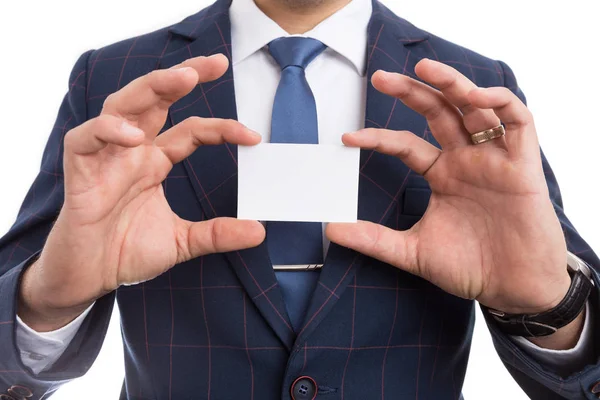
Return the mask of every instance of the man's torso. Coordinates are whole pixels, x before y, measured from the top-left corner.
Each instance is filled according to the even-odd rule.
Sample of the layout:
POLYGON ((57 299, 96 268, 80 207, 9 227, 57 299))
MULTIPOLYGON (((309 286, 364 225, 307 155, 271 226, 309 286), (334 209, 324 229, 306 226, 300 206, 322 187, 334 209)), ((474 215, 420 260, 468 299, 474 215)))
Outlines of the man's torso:
MULTIPOLYGON (((458 398, 465 372, 473 324, 473 303, 449 295, 427 282, 381 262, 358 255, 336 245, 331 245, 301 332, 292 331, 264 244, 252 250, 206 256, 177 266, 150 282, 119 289, 117 294, 126 346, 126 397, 133 399, 239 398, 260 399, 288 398, 291 385, 300 376, 311 376, 318 385, 319 398, 338 399, 407 398, 458 398)), ((106 96, 153 69, 169 67, 191 57, 222 52, 230 56, 230 29, 226 1, 222 1, 173 27, 97 50, 89 56, 86 80, 88 119, 98 115, 106 96)), ((504 85, 501 68, 497 63, 428 34, 400 19, 376 2, 368 33, 367 80, 377 68, 413 75, 414 66, 422 57, 436 58, 456 67, 481 86, 504 85)), ((188 159, 174 167, 163 185, 172 209, 183 218, 194 220, 236 215, 237 180, 236 147, 231 145, 202 147, 188 159)), ((381 223, 395 229, 408 229, 424 214, 430 193, 426 181, 396 159, 365 150, 361 155, 359 199, 359 218, 381 223)), ((171 108, 165 129, 191 116, 233 118, 244 115, 236 101, 232 68, 218 81, 201 85, 171 108)), ((425 120, 400 102, 378 93, 370 85, 367 90, 364 126, 410 131, 432 142, 425 120)))

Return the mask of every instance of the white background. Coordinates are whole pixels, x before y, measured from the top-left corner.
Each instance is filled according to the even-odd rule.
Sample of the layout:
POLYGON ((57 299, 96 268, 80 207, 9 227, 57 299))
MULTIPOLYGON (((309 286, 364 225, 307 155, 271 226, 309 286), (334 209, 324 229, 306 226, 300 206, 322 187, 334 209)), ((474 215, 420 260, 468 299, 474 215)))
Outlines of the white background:
MULTIPOLYGON (((597 173, 600 139, 598 94, 600 90, 598 43, 600 32, 594 0, 581 0, 540 2, 517 0, 490 1, 474 0, 436 0, 422 1, 384 0, 386 4, 398 14, 420 27, 493 58, 505 61, 513 68, 534 112, 542 145, 556 173, 563 192, 567 213, 581 233, 596 250, 600 250, 597 173)), ((98 2, 76 0, 30 1, 2 1, 0 7, 0 188, 0 232, 5 232, 13 222, 20 204, 37 172, 43 148, 67 85, 69 73, 78 56, 86 50, 99 47, 174 23, 206 6, 209 0, 175 0, 165 1, 143 0, 105 0, 98 2)), ((495 352, 484 324, 480 322, 476 326, 471 358, 464 389, 466 399, 527 399, 504 369, 495 352)), ((123 376, 122 350, 118 321, 115 317, 100 357, 87 376, 64 387, 52 399, 77 399, 83 392, 86 399, 117 399, 123 376)))

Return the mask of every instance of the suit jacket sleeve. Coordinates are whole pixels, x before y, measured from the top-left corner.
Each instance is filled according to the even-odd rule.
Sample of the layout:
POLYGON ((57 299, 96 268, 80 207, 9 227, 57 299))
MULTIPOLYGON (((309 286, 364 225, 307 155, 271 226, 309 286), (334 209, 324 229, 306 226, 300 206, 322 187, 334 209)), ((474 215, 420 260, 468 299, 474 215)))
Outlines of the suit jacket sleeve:
POLYGON ((68 93, 64 99, 44 152, 40 170, 24 201, 15 223, 6 235, 0 239, 0 394, 8 393, 11 387, 18 386, 25 387, 33 393, 32 399, 38 399, 46 394, 54 391, 63 383, 85 374, 95 359, 101 347, 108 325, 114 301, 114 293, 99 300, 87 317, 68 348, 51 369, 36 375, 22 364, 15 337, 17 300, 20 281, 23 272, 37 257, 62 206, 64 196, 63 175, 63 139, 66 132, 84 122, 87 118, 86 103, 86 87, 88 62, 92 52, 88 52, 79 58, 71 74, 68 93))
MULTIPOLYGON (((600 340, 597 340, 600 329, 600 318, 593 318, 592 335, 594 353, 592 359, 593 363, 567 377, 560 376, 549 367, 540 363, 528 355, 507 336, 497 329, 492 319, 484 312, 496 349, 505 365, 514 378, 528 395, 533 399, 596 399, 600 398, 592 392, 596 386, 600 390, 600 340)), ((600 261, 593 251, 575 229, 564 213, 560 191, 555 177, 545 157, 542 152, 543 166, 551 198, 563 229, 569 250, 590 266, 595 283, 595 287, 590 299, 590 309, 592 313, 600 311, 600 261)), ((500 62, 504 75, 504 84, 525 103, 525 96, 519 88, 512 70, 505 64, 500 62)))

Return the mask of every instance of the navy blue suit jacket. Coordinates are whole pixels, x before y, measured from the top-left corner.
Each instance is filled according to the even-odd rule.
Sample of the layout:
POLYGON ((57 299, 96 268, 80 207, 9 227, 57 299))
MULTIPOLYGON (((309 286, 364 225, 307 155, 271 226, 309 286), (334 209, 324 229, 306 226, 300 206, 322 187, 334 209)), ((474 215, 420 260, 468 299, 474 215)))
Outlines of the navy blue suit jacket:
MULTIPOLYGON (((71 76, 69 89, 47 144, 40 171, 11 230, 0 242, 0 394, 17 384, 31 389, 34 399, 40 399, 64 383, 85 373, 99 353, 116 295, 121 310, 126 369, 122 399, 240 399, 261 400, 290 399, 290 384, 301 375, 312 376, 318 385, 318 400, 408 399, 459 399, 467 364, 474 320, 474 302, 451 296, 426 281, 332 243, 301 332, 293 333, 265 245, 248 250, 205 256, 177 266, 150 282, 121 289, 99 300, 70 347, 52 369, 35 376, 21 363, 14 340, 16 298, 21 274, 41 248, 63 201, 62 142, 67 131, 100 113, 105 98, 134 79, 157 69, 170 67, 191 57, 224 52, 231 59, 229 0, 218 0, 215 4, 173 26, 84 54, 78 61, 71 76)), ((480 86, 506 86, 524 100, 510 69, 502 62, 492 60, 418 29, 376 2, 368 31, 368 78, 379 68, 414 76, 414 65, 425 56, 454 66, 480 86)), ((237 179, 236 146, 203 147, 173 169, 163 184, 168 201, 177 214, 192 221, 224 216, 236 216, 237 179)), ((359 218, 402 230, 410 227, 424 214, 430 193, 427 182, 396 158, 369 151, 361 152, 359 218)), ((540 365, 489 324, 498 353, 515 379, 533 399, 593 398, 592 388, 600 379, 600 367, 597 363, 565 379, 540 365)), ((201 85, 172 107, 165 129, 192 116, 237 118, 232 68, 220 80, 201 85)), ((411 131, 434 143, 425 119, 396 100, 368 87, 365 126, 411 131)), ((544 167, 551 195, 567 239, 569 249, 593 267, 596 284, 600 286, 600 261, 564 215, 559 190, 551 169, 544 158, 544 167)), ((590 299, 597 311, 600 307, 597 288, 590 299)))

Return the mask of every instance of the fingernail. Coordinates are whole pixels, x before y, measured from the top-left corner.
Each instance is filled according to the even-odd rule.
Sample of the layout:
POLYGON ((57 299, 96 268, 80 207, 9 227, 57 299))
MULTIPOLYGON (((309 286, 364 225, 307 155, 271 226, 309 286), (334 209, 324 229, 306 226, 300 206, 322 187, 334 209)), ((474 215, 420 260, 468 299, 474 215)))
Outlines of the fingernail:
POLYGON ((194 68, 188 67, 181 67, 183 68, 179 68, 175 69, 175 73, 176 72, 183 75, 184 74, 185 74, 194 68))
POLYGON ((224 56, 223 55, 222 53, 218 53, 207 57, 207 59, 212 59, 220 56, 224 56))
POLYGON ((360 136, 365 134, 367 132, 364 130, 358 130, 358 131, 347 133, 354 136, 360 136))
POLYGON ((258 138, 262 138, 262 135, 255 131, 250 129, 247 130, 254 136, 258 138))
POLYGON ((380 70, 378 71, 379 75, 379 80, 382 81, 386 82, 389 81, 394 74, 390 72, 382 70, 380 70))
POLYGON ((133 137, 137 137, 145 134, 144 131, 132 125, 125 121, 123 121, 121 125, 120 130, 124 135, 133 137))

